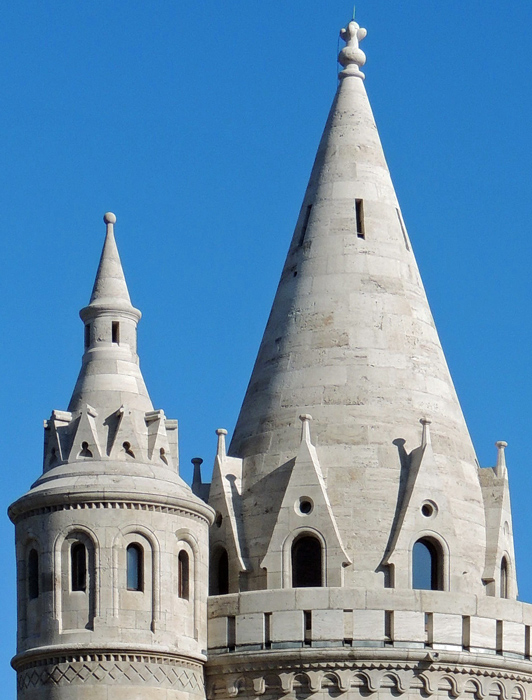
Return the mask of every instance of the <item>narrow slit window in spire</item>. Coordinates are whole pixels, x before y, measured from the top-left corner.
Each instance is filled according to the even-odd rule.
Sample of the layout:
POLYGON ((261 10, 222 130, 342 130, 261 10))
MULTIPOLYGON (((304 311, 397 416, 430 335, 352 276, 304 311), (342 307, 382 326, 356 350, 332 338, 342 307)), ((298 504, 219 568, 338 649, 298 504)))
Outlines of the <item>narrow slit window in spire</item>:
POLYGON ((362 239, 365 239, 364 211, 363 199, 355 199, 355 212, 356 226, 357 236, 362 239))
POLYGON ((114 321, 112 323, 112 343, 117 344, 119 344, 120 340, 119 323, 120 322, 114 321))
POLYGON ((302 227, 298 245, 299 247, 303 245, 308 226, 312 208, 312 204, 309 204, 306 208, 305 215, 302 227))
POLYGON ((84 328, 84 345, 85 349, 88 349, 90 345, 90 333, 91 329, 90 324, 86 324, 84 328))

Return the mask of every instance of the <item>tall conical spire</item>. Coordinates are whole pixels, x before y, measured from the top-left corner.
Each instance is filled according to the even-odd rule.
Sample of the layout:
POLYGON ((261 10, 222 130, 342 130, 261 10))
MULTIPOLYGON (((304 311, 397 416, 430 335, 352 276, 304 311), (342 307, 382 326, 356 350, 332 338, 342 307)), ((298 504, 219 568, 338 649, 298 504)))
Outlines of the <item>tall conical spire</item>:
POLYGON ((482 562, 485 545, 484 515, 475 454, 444 357, 397 200, 360 70, 366 59, 358 44, 367 33, 353 20, 340 34, 347 44, 338 57, 342 67, 338 90, 324 131, 271 312, 228 454, 244 459, 244 517, 247 538, 257 577, 277 515, 277 504, 282 501, 285 467, 298 453, 297 417, 302 413, 312 413, 317 452, 338 526, 357 575, 357 585, 375 585, 384 578, 381 566, 392 526, 397 497, 406 463, 396 439, 410 451, 419 445, 419 420, 432 420, 432 447, 441 481, 435 484, 436 494, 454 483, 453 527, 463 526, 471 536, 457 545, 462 552, 454 561, 464 581, 478 586, 482 576, 469 562, 482 562))
POLYGON ((85 324, 85 350, 81 369, 68 410, 74 412, 89 404, 97 410, 114 410, 126 403, 130 409, 144 412, 154 410, 140 370, 137 352, 137 325, 142 313, 132 306, 114 235, 115 214, 108 212, 103 216, 106 227, 106 236, 89 305, 80 310, 80 315, 85 324))

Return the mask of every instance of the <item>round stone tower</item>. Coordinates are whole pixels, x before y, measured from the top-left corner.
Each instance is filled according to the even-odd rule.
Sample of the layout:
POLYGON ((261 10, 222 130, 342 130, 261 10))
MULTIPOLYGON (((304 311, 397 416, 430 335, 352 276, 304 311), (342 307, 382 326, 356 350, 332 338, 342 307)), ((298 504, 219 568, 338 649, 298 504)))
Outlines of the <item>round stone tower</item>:
POLYGON ((339 87, 321 141, 281 279, 229 450, 225 450, 225 431, 218 430, 218 448, 208 503, 217 511, 211 533, 208 698, 297 697, 448 697, 524 699, 532 694, 530 647, 532 607, 518 602, 511 516, 504 442, 498 442, 497 467, 480 469, 428 304, 365 89, 362 67, 367 59, 359 46, 367 32, 353 20, 340 34, 346 45, 340 53, 339 87))
POLYGON ((177 421, 167 419, 162 410, 154 410, 141 374, 137 352, 137 324, 142 314, 131 304, 114 237, 115 216, 105 214, 107 234, 90 302, 80 313, 84 326, 85 349, 80 374, 67 411, 54 411, 45 425, 44 472, 28 492, 10 507, 9 514, 16 527, 18 586, 18 650, 12 663, 18 675, 18 700, 108 700, 204 698, 203 665, 205 661, 208 527, 212 520, 212 509, 194 495, 179 475, 177 421))

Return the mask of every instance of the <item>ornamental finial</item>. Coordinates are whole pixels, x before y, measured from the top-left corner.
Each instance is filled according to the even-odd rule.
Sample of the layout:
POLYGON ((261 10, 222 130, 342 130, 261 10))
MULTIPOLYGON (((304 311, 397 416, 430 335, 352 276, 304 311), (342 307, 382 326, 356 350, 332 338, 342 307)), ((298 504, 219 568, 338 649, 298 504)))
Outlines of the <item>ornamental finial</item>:
POLYGON ((339 54, 338 61, 344 68, 339 75, 340 80, 350 75, 364 79, 366 75, 359 69, 366 63, 366 55, 359 47, 359 43, 367 36, 367 30, 360 27, 358 23, 353 20, 348 24, 346 28, 341 29, 340 34, 341 38, 346 42, 346 45, 339 54))

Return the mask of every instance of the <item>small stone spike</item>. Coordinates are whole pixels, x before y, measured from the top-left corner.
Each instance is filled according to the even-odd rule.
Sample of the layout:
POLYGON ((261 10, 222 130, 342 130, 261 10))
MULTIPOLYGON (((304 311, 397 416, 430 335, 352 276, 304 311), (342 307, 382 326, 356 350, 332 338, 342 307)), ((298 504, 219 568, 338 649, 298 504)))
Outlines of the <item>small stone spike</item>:
POLYGON ((301 442, 306 442, 309 444, 311 443, 310 428, 310 421, 312 421, 312 416, 309 414, 303 414, 298 417, 302 423, 301 438, 301 442))
POLYGON ((430 426, 432 422, 428 419, 424 418, 419 421, 423 425, 422 438, 422 447, 425 447, 426 445, 431 443, 430 426))
POLYGON ((220 428, 215 431, 218 437, 217 452, 218 457, 226 457, 226 446, 225 437, 228 431, 225 429, 220 428))
POLYGON ((497 476, 501 476, 505 473, 506 469, 505 448, 507 447, 508 443, 504 441, 496 441, 495 445, 498 451, 497 462, 496 470, 497 476))

